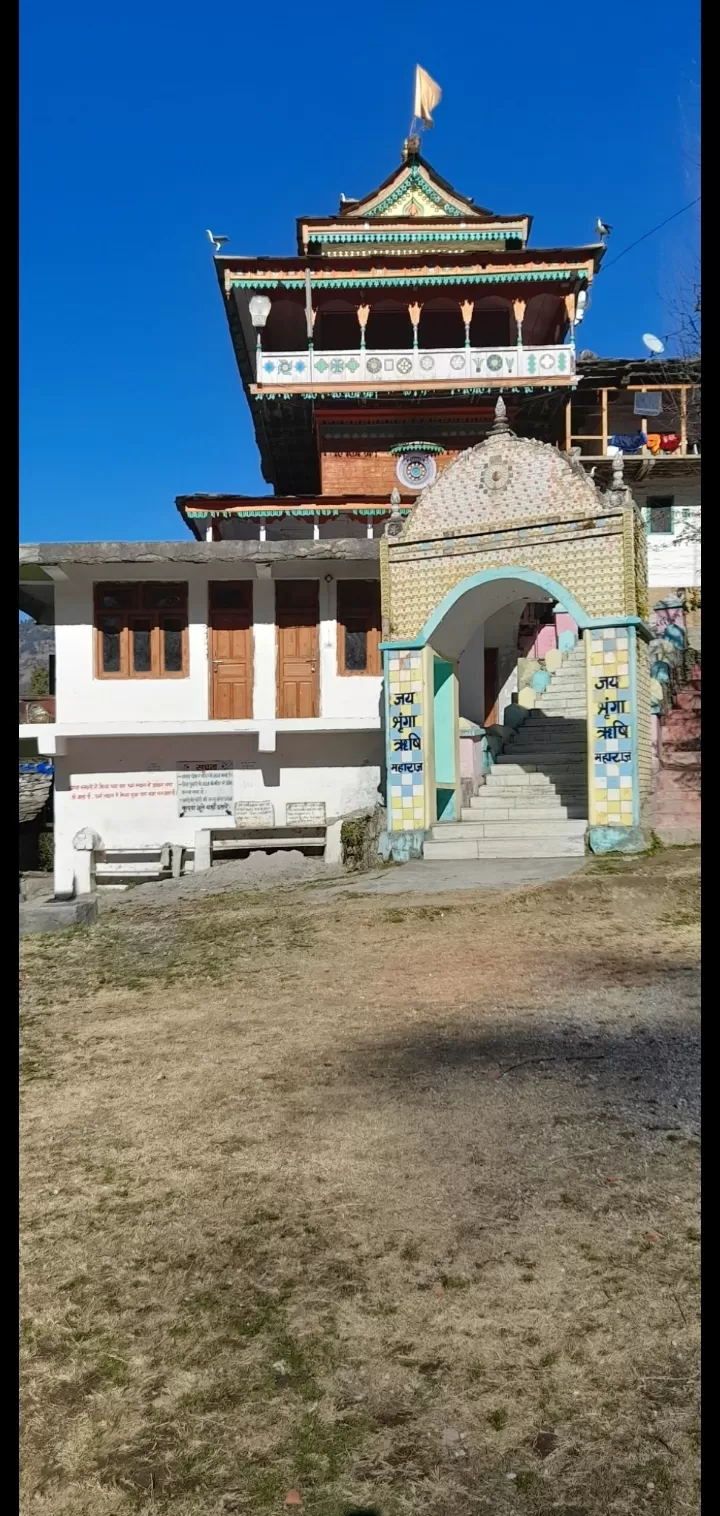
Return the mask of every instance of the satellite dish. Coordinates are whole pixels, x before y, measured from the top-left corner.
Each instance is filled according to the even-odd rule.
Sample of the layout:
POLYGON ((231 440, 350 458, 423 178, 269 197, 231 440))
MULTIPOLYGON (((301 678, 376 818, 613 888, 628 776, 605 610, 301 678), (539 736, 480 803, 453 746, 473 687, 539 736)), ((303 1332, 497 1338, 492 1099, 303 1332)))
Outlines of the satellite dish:
POLYGON ((664 353, 664 344, 659 338, 651 333, 644 333, 642 339, 643 343, 652 355, 658 355, 664 353))

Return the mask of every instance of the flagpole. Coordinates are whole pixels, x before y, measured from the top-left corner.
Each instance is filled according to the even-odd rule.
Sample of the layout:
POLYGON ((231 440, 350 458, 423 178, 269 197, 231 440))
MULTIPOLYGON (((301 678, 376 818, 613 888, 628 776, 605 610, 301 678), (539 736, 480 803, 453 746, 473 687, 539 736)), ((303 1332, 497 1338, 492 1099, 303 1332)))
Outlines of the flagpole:
POLYGON ((416 66, 413 85, 413 112, 411 119, 408 133, 408 137, 412 136, 414 132, 415 123, 417 119, 414 112, 416 91, 417 91, 417 66, 416 66))

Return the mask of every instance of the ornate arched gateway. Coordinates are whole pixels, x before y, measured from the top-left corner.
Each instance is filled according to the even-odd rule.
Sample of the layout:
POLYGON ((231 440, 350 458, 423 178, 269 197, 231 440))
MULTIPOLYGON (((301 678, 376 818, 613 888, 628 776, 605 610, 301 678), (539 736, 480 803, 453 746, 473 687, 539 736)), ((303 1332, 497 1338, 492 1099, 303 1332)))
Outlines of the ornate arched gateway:
MULTIPOLYGON (((650 687, 645 645, 648 638, 645 538, 642 520, 618 465, 608 492, 599 491, 582 467, 550 445, 513 435, 500 400, 493 429, 484 442, 460 455, 422 495, 405 525, 392 522, 381 545, 388 824, 392 853, 399 857, 419 853, 425 833, 435 823, 459 817, 461 805, 459 742, 458 669, 461 653, 487 616, 518 596, 545 600, 574 627, 570 640, 583 639, 587 685, 587 815, 592 849, 641 848, 651 780, 650 687)), ((521 692, 513 724, 534 704, 530 689, 521 692)))

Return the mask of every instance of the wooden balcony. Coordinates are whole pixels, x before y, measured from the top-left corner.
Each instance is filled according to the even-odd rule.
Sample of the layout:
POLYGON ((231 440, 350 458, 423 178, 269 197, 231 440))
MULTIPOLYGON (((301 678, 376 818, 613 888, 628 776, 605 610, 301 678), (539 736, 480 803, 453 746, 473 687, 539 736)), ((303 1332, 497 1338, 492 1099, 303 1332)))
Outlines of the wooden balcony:
POLYGON ((578 449, 583 459, 605 460, 622 451, 626 463, 632 460, 668 462, 684 459, 700 459, 700 386, 687 383, 669 383, 663 384, 629 385, 625 388, 596 387, 582 383, 574 396, 566 401, 565 432, 565 450, 578 449))
POLYGON ((292 352, 257 352, 257 392, 299 392, 368 391, 477 387, 488 388, 529 387, 575 383, 575 348, 570 343, 527 348, 519 343, 513 346, 490 348, 465 347, 438 349, 414 347, 409 349, 325 351, 309 349, 292 352))

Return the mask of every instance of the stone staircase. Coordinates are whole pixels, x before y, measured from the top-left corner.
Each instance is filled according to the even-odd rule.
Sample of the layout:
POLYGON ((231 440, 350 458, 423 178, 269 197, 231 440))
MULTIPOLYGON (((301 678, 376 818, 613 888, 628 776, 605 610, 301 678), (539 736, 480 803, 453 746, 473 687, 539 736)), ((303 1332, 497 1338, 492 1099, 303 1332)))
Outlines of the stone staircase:
POLYGON ((434 859, 583 856, 587 826, 586 673, 584 647, 580 641, 552 678, 549 685, 498 757, 478 795, 462 810, 460 822, 435 824, 424 846, 424 857, 434 859))

